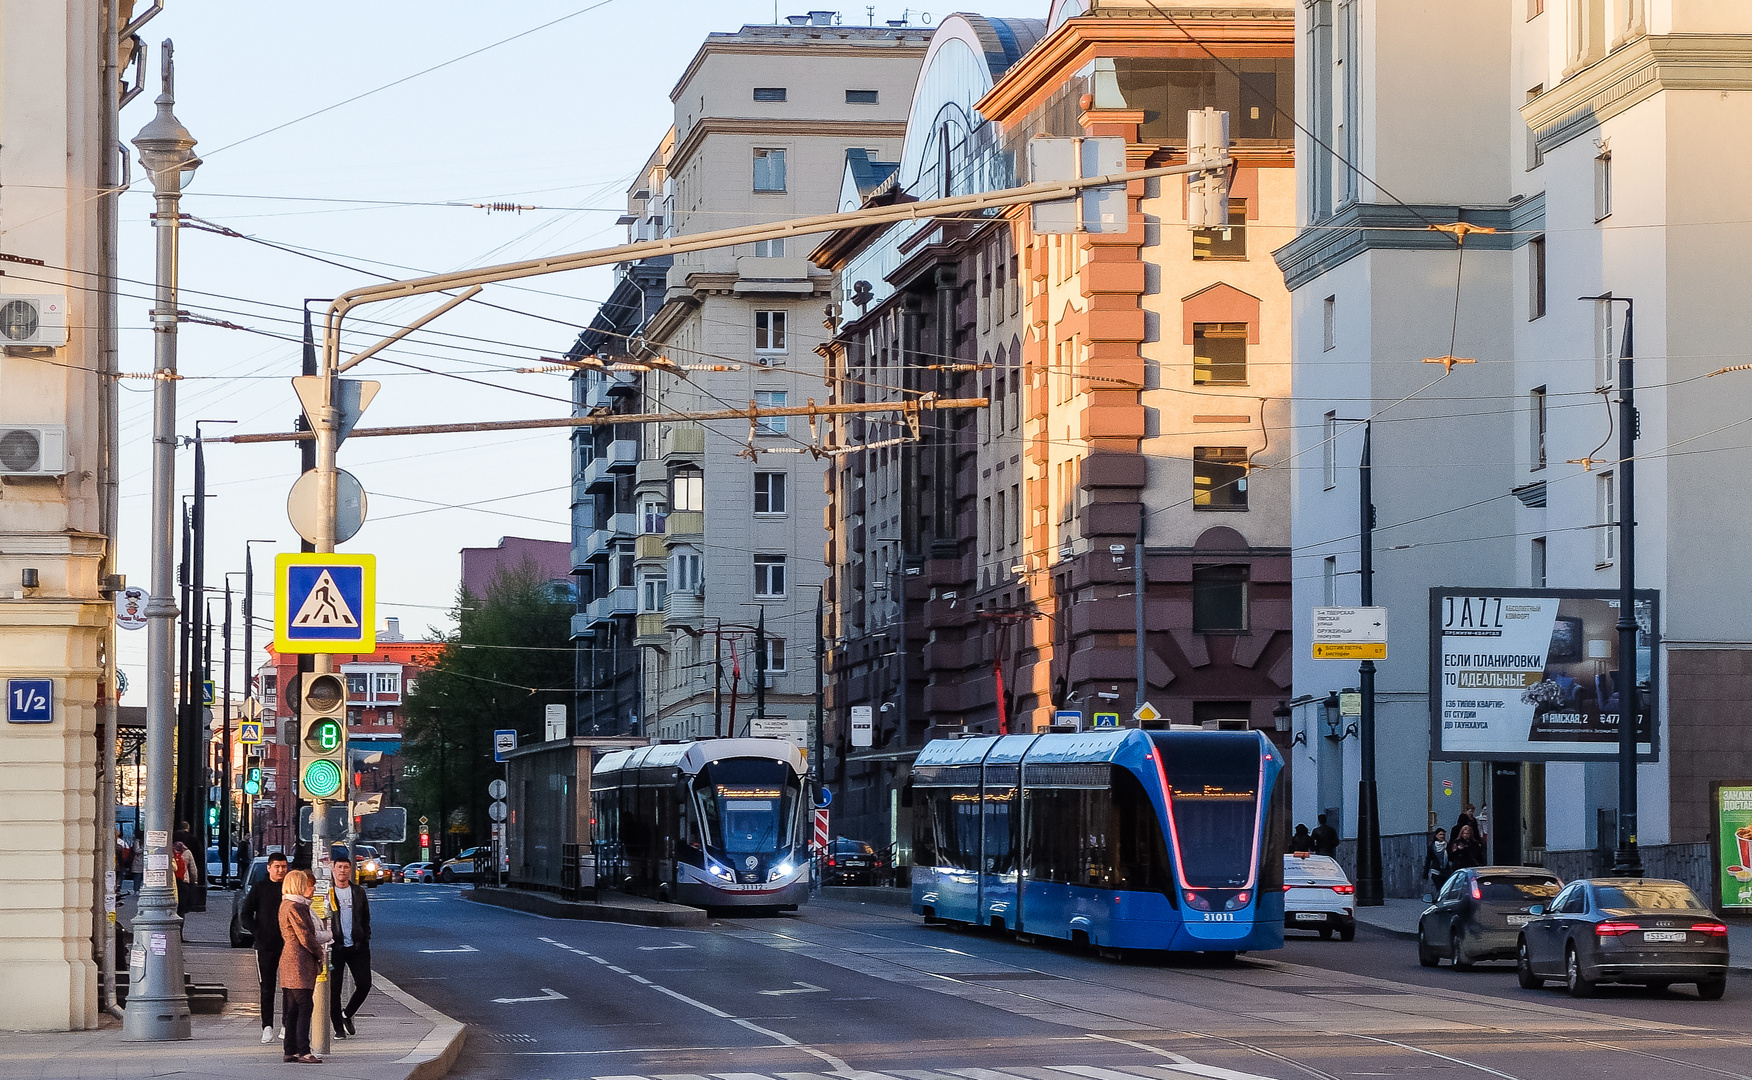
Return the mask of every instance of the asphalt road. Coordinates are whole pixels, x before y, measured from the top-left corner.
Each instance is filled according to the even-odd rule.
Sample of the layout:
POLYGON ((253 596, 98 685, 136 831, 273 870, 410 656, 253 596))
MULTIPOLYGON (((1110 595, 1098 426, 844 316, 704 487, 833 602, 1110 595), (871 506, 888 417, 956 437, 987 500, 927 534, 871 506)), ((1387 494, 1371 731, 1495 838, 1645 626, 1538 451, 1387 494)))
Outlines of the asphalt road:
POLYGON ((374 967, 471 1029, 453 1076, 472 1080, 703 1080, 798 1080, 877 1073, 906 1080, 1149 1080, 1403 1076, 1608 1080, 1711 1076, 1752 1080, 1752 985, 1731 984, 1723 1002, 1699 1002, 1690 991, 1605 990, 1598 1000, 1575 1001, 1557 991, 1521 991, 1507 966, 1464 973, 1418 967, 1413 943, 1364 927, 1352 943, 1295 938, 1283 951, 1221 965, 1190 957, 1118 962, 989 933, 925 925, 902 909, 824 901, 787 917, 717 919, 707 930, 672 930, 556 920, 469 903, 451 886, 390 886, 374 890, 374 967))

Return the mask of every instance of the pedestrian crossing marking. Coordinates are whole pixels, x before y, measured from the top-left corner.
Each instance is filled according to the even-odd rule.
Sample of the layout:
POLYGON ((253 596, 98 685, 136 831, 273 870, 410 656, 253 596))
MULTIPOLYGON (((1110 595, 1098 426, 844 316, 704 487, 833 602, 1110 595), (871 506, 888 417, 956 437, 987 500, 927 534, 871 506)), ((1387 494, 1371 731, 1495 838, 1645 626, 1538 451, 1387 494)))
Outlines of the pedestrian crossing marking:
POLYGON ((324 569, 291 623, 296 627, 330 627, 355 628, 359 626, 359 620, 351 610, 329 571, 324 569))

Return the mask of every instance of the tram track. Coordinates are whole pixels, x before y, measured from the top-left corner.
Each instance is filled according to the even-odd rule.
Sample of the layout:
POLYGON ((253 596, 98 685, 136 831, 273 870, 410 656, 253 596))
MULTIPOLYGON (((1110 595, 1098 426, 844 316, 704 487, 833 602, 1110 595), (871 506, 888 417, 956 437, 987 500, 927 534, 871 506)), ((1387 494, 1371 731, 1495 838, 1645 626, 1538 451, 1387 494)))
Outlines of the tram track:
MULTIPOLYGON (((1731 1080, 1752 1080, 1752 1076, 1631 1046, 1522 1027, 1466 1023, 1451 1034, 1502 1035, 1554 1044, 1588 1047, 1731 1080)), ((1069 975, 869 930, 837 925, 830 929, 894 945, 931 949, 1002 964, 1049 979, 1071 981, 1093 987, 1189 1008, 1208 1008, 1197 1000, 1076 974, 1069 975)), ((1391 1047, 1503 1080, 1524 1080, 1511 1073, 1434 1047, 1372 1035, 1303 1026, 1269 1016, 1247 1013, 1248 1020, 1273 1026, 1285 1034, 1360 1041, 1391 1047)), ((930 978, 961 984, 1055 1009, 1141 1027, 1151 1027, 1130 1017, 1032 994, 1009 985, 998 985, 943 973, 885 954, 880 962, 930 978)), ((1161 1028, 1164 1034, 1224 1044, 1293 1068, 1316 1080, 1342 1080, 1315 1065, 1248 1039, 1190 1028, 1161 1028)), ((1514 1007, 1502 999, 1363 976, 1355 986, 1362 991, 1390 988, 1396 992, 1503 1008, 1514 1007)), ((1665 1025, 1658 1027, 1629 1018, 1611 1017, 1611 1021, 1649 1035, 1720 1043, 1723 1047, 1752 1048, 1752 1043, 1665 1025)), ((809 939, 750 922, 732 923, 740 931, 781 939, 817 950, 825 949, 867 961, 873 958, 852 948, 809 939)), ((1237 964, 1314 980, 1301 966, 1264 958, 1238 959, 1237 964)), ((1178 968, 1175 974, 1230 986, 1236 980, 1189 968, 1178 968)), ((1141 1043, 1090 1032, 1089 1037, 1143 1047, 1170 1057, 1172 1052, 1141 1043)), ((914 925, 910 920, 869 911, 865 913, 901 925, 914 925)), ((1343 985, 1330 992, 1343 995, 1343 985)))

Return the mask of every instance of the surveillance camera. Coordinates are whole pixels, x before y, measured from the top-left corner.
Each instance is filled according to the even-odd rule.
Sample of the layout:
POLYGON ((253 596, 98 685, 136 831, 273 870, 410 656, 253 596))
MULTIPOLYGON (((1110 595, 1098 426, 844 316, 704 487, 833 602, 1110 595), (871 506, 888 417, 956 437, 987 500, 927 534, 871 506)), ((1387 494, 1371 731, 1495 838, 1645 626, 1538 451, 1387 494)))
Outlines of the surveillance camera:
POLYGON ((1121 544, 1114 544, 1109 546, 1110 554, 1116 559, 1122 557, 1126 551, 1126 547, 1121 544))
POLYGON ((1117 700, 1120 696, 1116 693, 1110 692, 1098 692, 1097 696, 1104 700, 1117 700))
POLYGON ((909 577, 918 576, 921 572, 921 568, 917 567, 910 567, 905 569, 904 574, 909 577))
POLYGON ((881 705, 879 712, 888 713, 894 710, 896 704, 892 702, 886 702, 881 705))

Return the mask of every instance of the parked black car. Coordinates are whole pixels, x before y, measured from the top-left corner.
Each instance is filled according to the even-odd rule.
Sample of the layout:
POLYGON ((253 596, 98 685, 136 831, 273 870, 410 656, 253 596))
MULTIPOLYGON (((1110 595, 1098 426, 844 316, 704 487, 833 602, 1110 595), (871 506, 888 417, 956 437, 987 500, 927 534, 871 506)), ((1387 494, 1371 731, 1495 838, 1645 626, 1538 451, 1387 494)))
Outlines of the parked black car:
POLYGON ((1694 982, 1701 999, 1719 1000, 1725 991, 1729 958, 1727 929, 1684 883, 1669 879, 1580 879, 1563 888, 1547 909, 1535 908, 1537 917, 1522 928, 1517 947, 1517 975, 1522 988, 1537 989, 1548 979, 1562 979, 1572 997, 1591 996, 1598 982, 1635 983, 1663 990, 1673 982, 1694 982))
POLYGON ((253 947, 254 928, 242 919, 241 914, 243 904, 254 885, 267 875, 266 867, 267 857, 259 857, 252 860, 242 880, 242 884, 232 894, 228 936, 232 948, 253 947))
POLYGON ((848 884, 852 883, 875 884, 882 880, 886 871, 886 860, 867 842, 838 836, 829 846, 824 862, 824 878, 826 884, 848 884))
POLYGON ((1464 969, 1481 960, 1515 959, 1519 929, 1536 917, 1540 905, 1550 903, 1563 885, 1557 876, 1537 868, 1497 866, 1461 869, 1452 875, 1419 919, 1417 941, 1419 962, 1425 966, 1436 966, 1441 958, 1449 959, 1454 967, 1464 969))

